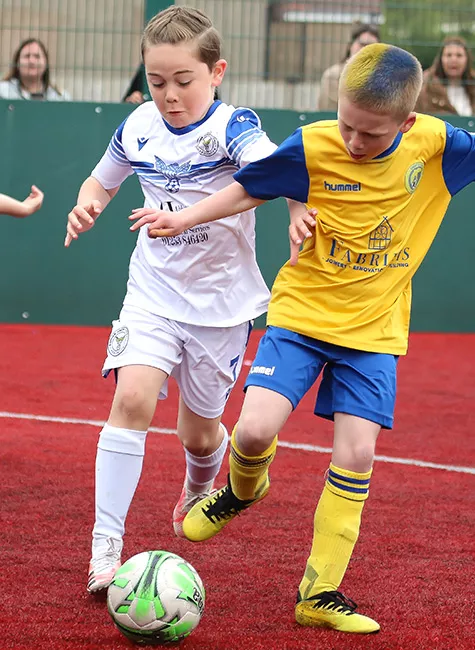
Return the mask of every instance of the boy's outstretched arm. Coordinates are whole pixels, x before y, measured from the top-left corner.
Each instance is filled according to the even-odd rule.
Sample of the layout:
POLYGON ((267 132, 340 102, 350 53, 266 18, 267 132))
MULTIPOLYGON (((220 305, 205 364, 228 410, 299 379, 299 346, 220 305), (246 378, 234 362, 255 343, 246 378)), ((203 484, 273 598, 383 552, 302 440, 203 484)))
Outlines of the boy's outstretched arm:
POLYGON ((212 195, 178 212, 169 212, 157 210, 150 208, 135 209, 128 219, 136 221, 130 228, 131 232, 137 230, 145 224, 149 224, 148 228, 149 236, 153 238, 164 236, 175 236, 196 225, 213 221, 246 211, 264 203, 264 201, 251 197, 241 184, 234 182, 212 195))
MULTIPOLYGON (((235 181, 222 190, 178 212, 163 212, 148 208, 135 209, 129 219, 136 222, 130 227, 134 231, 147 224, 150 237, 174 236, 198 224, 209 222, 246 211, 274 198, 283 197, 302 203, 307 203, 309 194, 309 177, 302 140, 301 128, 288 138, 270 155, 257 161, 251 162, 234 174, 235 181)), ((302 236, 306 236, 304 227, 302 236)))
POLYGON ((91 229, 100 214, 119 190, 120 186, 112 189, 106 190, 96 178, 89 176, 83 183, 78 193, 77 203, 68 215, 67 230, 64 246, 68 248, 72 241, 78 238, 79 234, 91 229))
POLYGON ((43 204, 44 195, 42 191, 34 185, 32 185, 30 195, 23 201, 19 201, 5 194, 0 194, 0 214, 9 215, 18 218, 22 218, 30 215, 39 210, 43 204))

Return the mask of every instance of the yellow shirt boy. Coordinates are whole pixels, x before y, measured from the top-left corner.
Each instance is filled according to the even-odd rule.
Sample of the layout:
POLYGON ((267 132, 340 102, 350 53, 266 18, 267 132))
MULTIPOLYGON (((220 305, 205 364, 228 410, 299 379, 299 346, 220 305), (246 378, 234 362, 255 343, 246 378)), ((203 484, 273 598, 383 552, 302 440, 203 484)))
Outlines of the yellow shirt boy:
POLYGON ((433 117, 418 115, 413 110, 423 82, 421 65, 410 53, 388 44, 367 45, 346 63, 340 80, 338 121, 314 123, 296 131, 272 155, 239 171, 232 185, 179 214, 151 213, 146 209, 133 215, 134 229, 148 222, 151 235, 175 234, 195 224, 225 217, 281 195, 319 210, 315 219, 306 214, 291 217, 291 260, 280 271, 274 285, 266 330, 249 374, 243 407, 232 437, 228 484, 193 507, 183 521, 184 536, 195 542, 214 536, 243 510, 265 497, 270 487, 268 469, 275 455, 278 433, 304 394, 322 372, 315 413, 334 420, 334 442, 331 462, 315 514, 313 543, 298 593, 295 615, 299 625, 330 628, 353 633, 373 633, 381 627, 375 620, 355 612, 356 605, 338 590, 357 541, 364 502, 368 498, 376 441, 382 427, 392 426, 396 385, 397 355, 406 353, 412 278, 433 240, 452 196, 475 178, 475 136, 433 117), (305 243, 295 265, 301 240, 305 243))

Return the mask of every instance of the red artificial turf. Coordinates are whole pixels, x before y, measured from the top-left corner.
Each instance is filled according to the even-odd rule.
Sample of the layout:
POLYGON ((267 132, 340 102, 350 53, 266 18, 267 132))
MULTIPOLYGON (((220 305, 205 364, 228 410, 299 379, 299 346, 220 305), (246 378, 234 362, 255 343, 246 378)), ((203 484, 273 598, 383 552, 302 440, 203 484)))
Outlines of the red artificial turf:
MULTIPOLYGON (((147 549, 166 549, 183 556, 198 569, 207 590, 205 614, 196 631, 179 646, 182 650, 469 650, 475 647, 474 575, 475 474, 382 462, 376 463, 370 498, 365 508, 360 538, 341 590, 359 604, 359 610, 379 620, 382 630, 378 635, 359 637, 330 631, 299 628, 293 620, 293 603, 311 542, 313 513, 329 457, 313 451, 280 448, 272 468, 272 486, 269 496, 208 543, 194 544, 173 537, 170 514, 181 490, 184 470, 183 454, 176 436, 150 433, 143 474, 128 520, 124 558, 147 549)), ((108 332, 105 328, 0 326, 1 456, 0 544, 2 563, 1 649, 30 650, 117 650, 134 648, 112 624, 103 599, 86 595, 85 587, 93 514, 94 458, 99 426, 21 419, 16 414, 103 421, 107 418, 114 384, 99 377, 108 332)), ((409 357, 401 360, 395 429, 381 434, 377 454, 473 468, 475 464, 474 416, 475 386, 473 378, 475 335, 412 335, 409 357)), ((331 426, 312 416, 315 388, 293 414, 281 435, 281 440, 331 447, 331 426)), ((154 426, 174 428, 177 391, 173 388, 168 401, 159 403, 154 426)), ((231 427, 239 412, 245 368, 226 410, 224 422, 231 427)), ((248 355, 251 359, 259 334, 254 332, 248 355)))

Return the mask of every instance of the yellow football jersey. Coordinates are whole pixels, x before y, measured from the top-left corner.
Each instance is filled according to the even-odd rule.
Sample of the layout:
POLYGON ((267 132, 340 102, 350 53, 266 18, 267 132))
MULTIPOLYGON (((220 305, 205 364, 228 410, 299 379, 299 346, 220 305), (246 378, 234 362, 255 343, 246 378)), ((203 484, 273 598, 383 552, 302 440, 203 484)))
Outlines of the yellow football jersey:
POLYGON ((378 157, 363 163, 353 161, 348 155, 336 121, 316 122, 297 130, 269 157, 249 165, 234 176, 250 195, 265 200, 285 196, 317 209, 315 236, 305 241, 297 266, 284 265, 275 280, 268 315, 268 324, 288 329, 313 338, 354 349, 403 355, 407 349, 411 302, 411 280, 424 258, 437 232, 452 196, 475 178, 475 137, 436 118, 418 114, 414 126, 405 134, 400 133, 390 148, 378 157))

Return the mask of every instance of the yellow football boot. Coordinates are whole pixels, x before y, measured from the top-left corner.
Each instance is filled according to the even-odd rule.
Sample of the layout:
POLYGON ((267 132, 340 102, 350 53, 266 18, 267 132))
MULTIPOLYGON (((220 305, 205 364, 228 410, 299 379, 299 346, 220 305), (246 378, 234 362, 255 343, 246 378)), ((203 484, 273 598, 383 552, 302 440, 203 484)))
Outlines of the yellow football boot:
POLYGON ((229 476, 227 485, 195 504, 187 514, 183 522, 183 535, 190 541, 196 542, 208 540, 218 533, 228 523, 244 510, 265 497, 269 490, 270 484, 268 475, 266 475, 254 498, 249 500, 239 500, 232 491, 229 476))
POLYGON ((357 605, 351 600, 338 591, 326 591, 302 600, 299 594, 295 610, 296 622, 303 626, 331 628, 343 632, 365 634, 377 632, 381 629, 377 622, 366 616, 356 613, 357 605))

